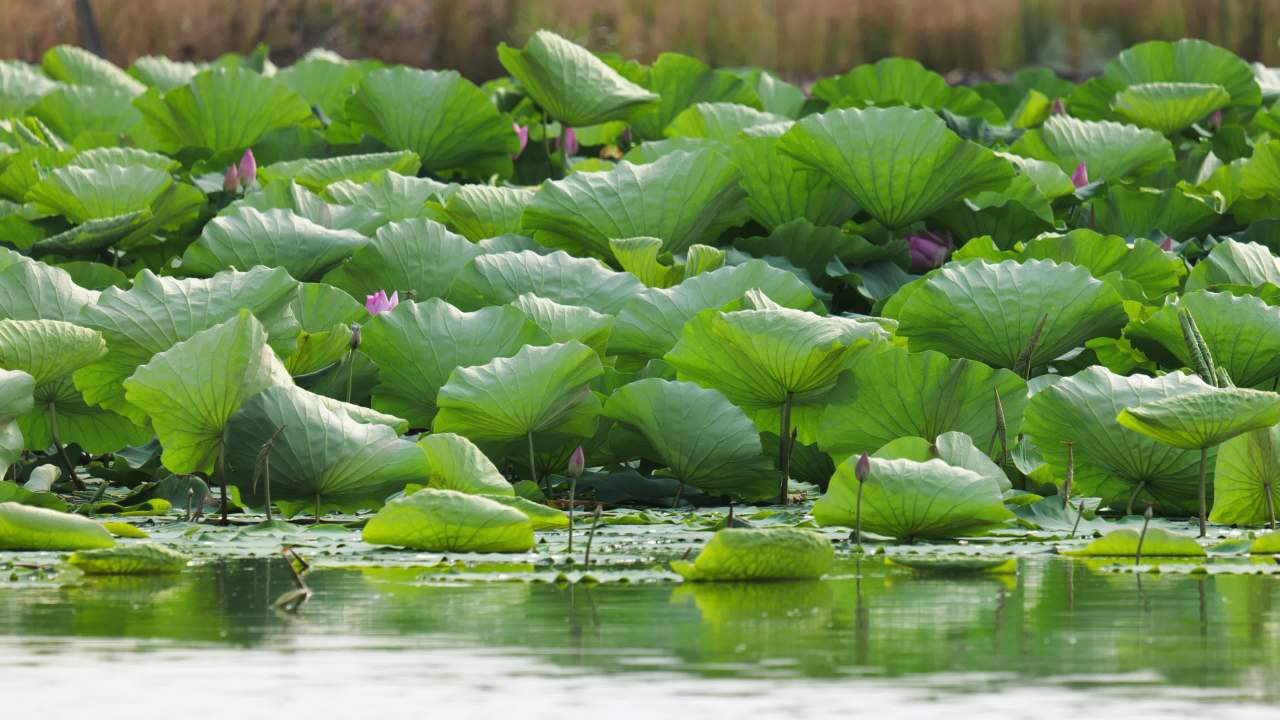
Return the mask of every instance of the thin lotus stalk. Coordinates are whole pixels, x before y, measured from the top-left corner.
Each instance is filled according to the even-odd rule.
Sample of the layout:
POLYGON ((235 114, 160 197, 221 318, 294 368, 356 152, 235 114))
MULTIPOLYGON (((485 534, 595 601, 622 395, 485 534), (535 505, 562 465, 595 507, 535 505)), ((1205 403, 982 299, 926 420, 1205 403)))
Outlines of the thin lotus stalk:
POLYGON ((1014 366, 1014 371, 1025 380, 1029 380, 1032 367, 1032 358, 1049 316, 1046 312, 1041 316, 1034 329, 1027 344, 1016 360, 1014 366))
POLYGON ((1267 480, 1264 484, 1265 495, 1268 519, 1268 527, 1271 531, 1276 529, 1276 519, 1274 498, 1272 489, 1273 485, 1271 480, 1267 480))
POLYGON ((855 510, 855 521, 854 540, 860 550, 861 548, 863 539, 862 530, 861 505, 862 502, 863 488, 865 481, 858 482, 858 490, 856 495, 855 510))
POLYGON ((568 538, 568 552, 572 554, 573 548, 575 511, 574 503, 575 503, 577 475, 575 475, 570 478, 569 501, 569 515, 568 538))
POLYGON ((104 480, 99 485, 94 495, 91 500, 81 506, 87 516, 91 518, 95 516, 96 510, 96 505, 100 502, 109 486, 111 482, 104 480))
POLYGON ((1153 510, 1151 505, 1148 505, 1144 515, 1144 522, 1139 537, 1136 549, 1135 558, 1135 565, 1141 565, 1142 550, 1143 546, 1150 522, 1153 516, 1153 510))
POLYGON ((1128 500, 1126 507, 1126 516, 1133 514, 1133 507, 1136 500, 1145 487, 1146 482, 1142 479, 1137 485, 1128 500))
MULTIPOLYGON (((532 433, 526 433, 529 465, 529 468, 532 480, 536 487, 539 483, 539 479, 537 474, 536 463, 532 433)), ((547 499, 550 500, 551 496, 551 485, 548 477, 544 491, 547 499)))
POLYGON ((281 551, 295 582, 296 588, 281 595, 274 603, 274 607, 288 613, 294 613, 306 602, 311 598, 313 591, 306 585, 303 575, 311 569, 309 563, 291 547, 285 547, 281 551), (295 565, 295 560, 301 567, 301 572, 295 565))
POLYGON ((273 519, 272 510, 272 503, 270 489, 270 457, 274 443, 284 429, 285 425, 280 425, 263 445, 257 456, 255 464, 255 471, 252 484, 253 490, 256 494, 259 477, 264 479, 264 496, 266 520, 270 523, 273 519))
POLYGON ((352 395, 354 366, 355 350, 350 350, 347 355, 346 361, 347 369, 347 373, 345 395, 345 399, 347 403, 351 402, 352 395))
POLYGON ((228 512, 228 508, 229 498, 225 463, 226 447, 225 434, 220 442, 217 459, 216 472, 220 484, 221 492, 220 507, 221 519, 220 523, 224 526, 229 525, 228 512))
POLYGON ((190 522, 192 517, 192 513, 194 502, 194 488, 188 487, 186 510, 184 518, 184 522, 190 522))
POLYGON ((593 513, 593 519, 591 527, 589 531, 588 539, 584 555, 584 567, 589 566, 591 550, 594 538, 602 515, 603 507, 603 503, 597 503, 593 513))
POLYGON ((317 526, 321 523, 322 508, 320 495, 317 493, 315 497, 314 510, 314 521, 317 526))
POLYGON ((1207 534, 1207 522, 1206 524, 1207 510, 1206 471, 1207 459, 1207 448, 1200 448, 1198 497, 1199 503, 1199 537, 1204 538, 1207 534))
POLYGON ((790 424, 791 418, 791 411, 794 398, 794 393, 788 390, 782 408, 780 423, 779 444, 779 466, 782 476, 779 494, 779 504, 786 505, 789 499, 789 472, 791 452, 791 442, 792 436, 790 424))
POLYGON ((1085 499, 1081 498, 1079 502, 1076 516, 1069 538, 1073 539, 1074 538, 1082 519, 1085 508, 1085 499))
POLYGON ((544 109, 541 115, 541 124, 543 145, 547 166, 548 178, 551 178, 554 174, 548 129, 548 120, 546 111, 544 109))
POLYGON ((678 507, 681 497, 684 484, 683 482, 677 481, 677 487, 675 495, 671 506, 673 509, 678 507))
POLYGON ((734 528, 734 505, 732 500, 729 500, 728 513, 726 520, 726 528, 734 528))
POLYGON ((1067 447, 1067 463, 1063 485, 1063 496, 1062 501, 1064 510, 1069 506, 1069 502, 1071 495, 1074 478, 1074 450, 1072 441, 1061 441, 1067 447))
POLYGON ((57 415, 56 404, 52 400, 49 404, 50 424, 51 436, 53 440, 57 451, 62 459, 68 470, 69 475, 75 489, 80 490, 84 490, 85 486, 76 472, 74 463, 72 464, 60 436, 57 419, 57 415))

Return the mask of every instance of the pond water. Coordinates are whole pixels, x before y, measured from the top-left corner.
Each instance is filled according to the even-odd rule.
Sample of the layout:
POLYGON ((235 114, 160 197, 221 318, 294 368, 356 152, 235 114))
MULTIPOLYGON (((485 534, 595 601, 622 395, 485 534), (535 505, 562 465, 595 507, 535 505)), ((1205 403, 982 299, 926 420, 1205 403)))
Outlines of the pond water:
POLYGON ((481 582, 413 567, 321 567, 306 577, 315 596, 294 616, 273 609, 273 600, 294 586, 282 559, 245 558, 206 562, 173 576, 87 578, 0 588, 0 680, 6 717, 200 717, 279 718, 282 710, 317 717, 489 717, 505 714, 521 717, 651 717, 670 712, 760 713, 759 717, 849 717, 874 712, 884 717, 1065 717, 1275 717, 1280 701, 1280 578, 1268 575, 1118 575, 1056 556, 1021 557, 1017 576, 923 577, 874 557, 842 560, 831 579, 818 582, 741 584, 481 582))

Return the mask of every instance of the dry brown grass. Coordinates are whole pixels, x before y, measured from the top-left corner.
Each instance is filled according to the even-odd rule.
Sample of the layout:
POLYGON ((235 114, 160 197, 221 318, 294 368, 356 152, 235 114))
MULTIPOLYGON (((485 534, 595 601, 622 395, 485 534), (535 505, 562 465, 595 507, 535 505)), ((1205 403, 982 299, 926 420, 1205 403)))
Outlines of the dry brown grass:
MULTIPOLYGON (((125 66, 141 55, 162 54, 181 59, 207 59, 228 51, 248 51, 261 41, 271 45, 276 62, 289 62, 311 47, 324 46, 351 57, 367 56, 425 67, 455 67, 478 79, 501 73, 493 48, 500 39, 517 44, 538 27, 550 27, 591 47, 649 60, 665 49, 691 53, 718 65, 759 64, 793 77, 812 77, 892 54, 916 57, 933 68, 989 71, 1046 61, 1064 70, 1087 71, 1123 46, 1149 38, 1203 37, 1253 59, 1280 65, 1280 0, 93 0, 104 44, 112 60, 125 66)), ((53 44, 79 42, 72 0, 0 0, 0 56, 35 60, 53 44)))

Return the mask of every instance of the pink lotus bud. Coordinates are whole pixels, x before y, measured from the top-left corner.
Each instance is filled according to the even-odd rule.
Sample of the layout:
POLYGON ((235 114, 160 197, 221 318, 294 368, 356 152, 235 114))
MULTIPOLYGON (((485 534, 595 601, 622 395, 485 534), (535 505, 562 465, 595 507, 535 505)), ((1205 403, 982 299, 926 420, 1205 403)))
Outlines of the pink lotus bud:
POLYGON ((528 127, 514 123, 513 124, 513 129, 517 136, 519 141, 519 150, 510 157, 514 160, 524 151, 528 143, 529 131, 528 127))
POLYGON ((579 149, 579 145, 574 129, 569 127, 565 127, 560 138, 560 146, 566 157, 576 155, 579 149))
POLYGON ((935 232, 923 230, 905 238, 910 253, 912 270, 921 271, 929 270, 940 266, 944 263, 953 245, 952 238, 948 232, 935 232))
POLYGON ((223 191, 229 193, 233 193, 239 188, 239 174, 235 164, 228 166, 224 176, 223 191))
POLYGON ((1168 252, 1172 252, 1173 248, 1173 242, 1172 237, 1166 236, 1160 245, 1161 250, 1168 252))
POLYGON ((856 462, 854 470, 855 477, 860 483, 865 482, 869 475, 871 470, 870 457, 864 452, 856 462))
POLYGON ((241 187, 247 188, 253 184, 256 179, 256 175, 257 167, 256 160, 251 149, 245 151, 239 164, 238 173, 241 187))
POLYGON ((1215 132, 1221 128, 1223 118, 1221 109, 1217 109, 1208 117, 1207 124, 1210 129, 1215 132))
POLYGON ((567 472, 570 476, 575 477, 580 476, 584 470, 585 466, 585 458, 583 449, 580 445, 572 453, 568 461, 567 468, 567 472))
POLYGON ((1055 115, 1065 115, 1066 113, 1065 107, 1063 102, 1060 98, 1052 100, 1051 113, 1055 115))
POLYGON ((370 315, 376 316, 393 310, 399 304, 398 291, 394 291, 390 297, 386 295, 385 290, 380 290, 375 294, 367 296, 365 306, 370 315))
POLYGON ((1081 161, 1078 165, 1071 177, 1071 181, 1076 188, 1081 188, 1089 184, 1089 178, 1085 161, 1081 161))

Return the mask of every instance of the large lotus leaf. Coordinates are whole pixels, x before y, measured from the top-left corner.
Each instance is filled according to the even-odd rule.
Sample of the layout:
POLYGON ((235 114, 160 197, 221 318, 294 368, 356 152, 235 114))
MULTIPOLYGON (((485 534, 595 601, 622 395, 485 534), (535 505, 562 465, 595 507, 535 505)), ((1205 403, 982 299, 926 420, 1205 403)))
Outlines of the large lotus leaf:
POLYGON ((1017 154, 1041 160, 1054 162, 1066 172, 1073 172, 1082 161, 1091 180, 1118 180, 1125 177, 1143 175, 1172 164, 1174 160, 1173 149, 1168 140, 1157 131, 1109 121, 1084 121, 1064 115, 1052 115, 1040 129, 1028 131, 1010 148, 1017 154))
POLYGON ((468 310, 513 302, 520 294, 531 293, 561 304, 587 307, 603 314, 616 314, 631 300, 644 291, 644 285, 630 273, 612 271, 594 259, 576 258, 560 250, 546 255, 532 251, 480 254, 458 272, 448 295, 451 303, 468 310))
POLYGON ((511 304, 529 317, 555 343, 576 340, 592 348, 603 358, 606 354, 608 341, 612 328, 613 316, 600 313, 588 307, 562 304, 531 293, 524 293, 517 297, 511 304))
POLYGON ((325 188, 324 194, 332 202, 349 206, 358 206, 374 210, 390 222, 429 216, 428 201, 435 199, 442 199, 458 188, 454 185, 442 183, 432 179, 405 176, 395 172, 386 171, 364 183, 345 181, 334 182, 325 188))
POLYGON ((855 268, 879 261, 895 261, 904 265, 910 260, 906 243, 896 241, 880 244, 874 243, 859 235, 851 234, 837 227, 819 226, 802 217, 778 226, 767 236, 740 238, 734 242, 734 246, 757 257, 782 257, 808 272, 815 282, 829 289, 834 279, 824 282, 828 265, 837 260, 847 268, 855 268))
POLYGON ((637 237, 610 240, 610 248, 618 263, 624 270, 638 278, 647 287, 667 288, 677 284, 685 278, 723 267, 726 260, 726 251, 704 245, 693 245, 685 255, 683 264, 677 257, 662 251, 663 243, 659 238, 637 237))
POLYGON ((1195 83, 1220 85, 1229 95, 1231 105, 1258 105, 1261 100, 1261 93, 1252 69, 1245 61, 1229 51, 1199 39, 1184 39, 1176 42, 1154 41, 1138 44, 1122 52, 1105 66, 1103 75, 1108 85, 1117 89, 1150 83, 1195 83))
POLYGON ((665 466, 665 472, 681 481, 714 495, 726 495, 745 500, 759 500, 777 495, 781 478, 770 459, 764 455, 759 435, 750 419, 718 391, 702 388, 692 383, 650 378, 630 383, 617 390, 606 402, 603 414, 621 423, 612 430, 610 441, 616 451, 637 450, 642 457, 665 466))
POLYGON ((105 343, 97 331, 67 322, 54 320, 24 320, 0 319, 0 366, 23 371, 31 375, 39 387, 65 376, 102 356, 106 351, 105 343))
POLYGON ((469 494, 514 496, 514 488, 484 453, 465 437, 450 433, 432 433, 417 442, 425 455, 430 469, 427 486, 436 489, 452 490, 469 494))
POLYGON ((938 352, 911 353, 896 347, 865 353, 848 373, 839 379, 823 417, 816 439, 822 450, 840 460, 851 455, 874 451, 897 437, 920 437, 930 441, 953 430, 967 434, 983 447, 989 446, 997 431, 996 397, 998 393, 1010 443, 1016 438, 1027 399, 1026 382, 1008 370, 997 370, 971 360, 951 359, 938 352))
POLYGON ((322 192, 331 184, 339 182, 362 182, 371 181, 390 171, 404 175, 415 175, 421 166, 417 153, 406 150, 396 152, 373 153, 323 158, 305 158, 275 163, 262 168, 258 172, 259 182, 267 183, 282 180, 291 180, 315 192, 322 192))
POLYGON ((182 166, 179 161, 162 154, 131 147, 95 147, 78 153, 68 161, 67 166, 100 169, 104 169, 116 166, 133 166, 138 165, 171 172, 178 170, 182 166))
POLYGON ((441 72, 398 67, 371 72, 363 78, 356 93, 347 101, 346 112, 353 125, 376 138, 390 148, 417 152, 424 170, 432 172, 460 169, 497 171, 505 175, 510 174, 510 155, 519 151, 518 137, 512 132, 510 118, 502 116, 483 91, 454 71, 441 72))
POLYGON ((36 384, 33 378, 26 372, 15 370, 11 371, 0 369, 0 478, 6 474, 10 466, 20 458, 25 446, 21 430, 16 422, 17 418, 31 411, 34 405, 33 396, 36 384))
POLYGON ((345 114, 345 102, 356 90, 360 81, 374 63, 362 62, 348 62, 331 53, 310 52, 300 60, 276 73, 274 78, 294 90, 311 104, 320 108, 327 116, 334 118, 345 114))
POLYGON ((1120 425, 1115 418, 1123 408, 1210 388, 1198 378, 1178 372, 1152 378, 1139 375, 1124 377, 1096 365, 1034 393, 1024 414, 1022 431, 1034 443, 1057 479, 1065 476, 1068 452, 1064 442, 1073 443, 1075 491, 1082 495, 1100 497, 1106 506, 1125 508, 1131 497, 1154 503, 1160 512, 1195 512, 1197 507, 1199 453, 1170 447, 1120 425))
POLYGON ((282 267, 299 280, 317 280, 327 271, 370 242, 368 238, 353 230, 332 230, 314 223, 287 210, 270 210, 263 212, 246 207, 233 214, 217 217, 206 224, 198 240, 187 248, 182 257, 182 268, 189 274, 206 277, 228 268, 244 271, 256 266, 282 267))
POLYGON ((705 309, 722 307, 740 300, 748 290, 758 289, 780 306, 804 310, 814 310, 821 305, 793 273, 777 269, 762 260, 752 260, 744 263, 696 275, 669 289, 649 288, 628 301, 618 313, 610 343, 610 350, 615 353, 658 358, 674 347, 686 322, 705 309))
POLYGON ((292 181, 269 183, 259 191, 250 193, 228 205, 220 212, 220 216, 234 215, 245 209, 253 209, 263 212, 276 209, 287 210, 325 228, 340 230, 354 230, 365 235, 371 235, 387 222, 387 218, 377 211, 366 207, 328 203, 312 191, 292 181))
MULTIPOLYGON (((937 459, 920 462, 903 459, 870 458, 870 474, 862 488, 861 511, 862 530, 905 540, 955 537, 967 534, 979 534, 1014 517, 1004 505, 1000 485, 993 479, 937 459)), ((855 474, 856 457, 850 457, 838 466, 827 491, 813 506, 813 518, 820 525, 857 526, 859 482, 855 474)))
POLYGON ((517 50, 502 43, 498 49, 499 60, 528 96, 553 118, 568 126, 586 126, 626 118, 634 108, 660 100, 658 96, 629 81, 586 49, 546 30, 539 30, 531 36, 524 50, 517 50))
POLYGON ((199 148, 215 156, 225 156, 252 146, 268 132, 282 128, 314 126, 318 123, 307 102, 285 84, 244 68, 220 67, 199 73, 186 84, 164 93, 154 88, 135 100, 160 148, 171 155, 187 148, 199 148))
POLYGON ((1226 285, 1236 285, 1254 287, 1268 283, 1280 285, 1280 259, 1273 255, 1266 246, 1256 243, 1243 243, 1228 238, 1213 247, 1211 251, 1194 266, 1186 280, 1186 291, 1192 291, 1226 285))
POLYGON ((940 435, 932 442, 919 437, 901 437, 888 443, 877 450, 873 456, 888 459, 906 459, 922 462, 938 458, 950 465, 967 469, 995 481, 1003 493, 1009 491, 1012 485, 1004 470, 983 451, 976 446, 972 438, 963 432, 951 431, 940 435))
POLYGON ((465 185, 450 194, 447 200, 436 208, 436 213, 451 228, 473 242, 502 235, 517 233, 521 230, 522 213, 534 195, 535 189, 481 185, 465 185))
POLYGON ((1064 551, 1066 555, 1105 557, 1136 557, 1140 550, 1143 557, 1205 557, 1206 550, 1193 538, 1181 535, 1159 528, 1148 528, 1144 534, 1133 528, 1121 528, 1110 532, 1081 549, 1064 551))
POLYGON ((128 291, 110 288, 103 292, 96 304, 84 308, 81 324, 100 331, 107 343, 108 355, 75 372, 75 383, 89 404, 101 406, 126 416, 141 424, 146 423, 146 413, 126 400, 122 382, 159 352, 238 315, 241 308, 250 310, 267 328, 272 346, 287 355, 296 339, 298 327, 289 307, 298 285, 283 269, 258 267, 246 272, 226 271, 208 279, 179 279, 158 277, 146 269, 139 274, 128 291))
POLYGON ((37 68, 19 60, 0 61, 0 117, 15 117, 23 115, 26 110, 37 102, 42 96, 59 88, 60 84, 52 80, 37 68))
POLYGON ((670 137, 696 137, 707 138, 724 142, 731 142, 742 131, 750 128, 779 123, 790 123, 790 118, 757 110, 750 107, 733 103, 698 103, 691 106, 678 115, 666 128, 665 134, 670 137))
POLYGON ((661 139, 664 130, 686 109, 697 103, 731 104, 749 109, 759 107, 760 99, 746 80, 728 71, 711 68, 698 59, 678 53, 661 53, 650 68, 645 68, 639 77, 632 77, 657 96, 658 102, 645 104, 634 108, 628 115, 629 122, 638 135, 645 140, 661 139))
POLYGON ((1219 221, 1221 215, 1212 200, 1189 193, 1178 187, 1167 189, 1114 187, 1103 197, 1094 198, 1090 203, 1094 219, 1094 225, 1100 232, 1137 237, 1165 235, 1181 239, 1202 235, 1219 221))
POLYGON ((677 378, 718 390, 753 417, 760 429, 778 430, 781 409, 789 397, 792 402, 790 422, 809 438, 815 430, 829 394, 841 372, 850 368, 865 346, 888 337, 881 325, 839 317, 826 317, 786 307, 723 313, 713 308, 702 312, 685 324, 680 340, 663 358, 677 370, 677 378))
POLYGON ((60 136, 72 142, 79 140, 89 144, 98 139, 119 141, 124 136, 133 135, 135 140, 145 138, 142 115, 132 103, 134 94, 121 88, 106 86, 69 85, 47 93, 28 110, 28 114, 39 119, 60 136))
POLYGON ((318 283, 307 283, 299 286, 297 295, 291 306, 300 328, 295 344, 288 355, 282 356, 284 364, 290 375, 295 377, 319 371, 341 360, 349 351, 353 333, 352 325, 364 319, 367 313, 362 305, 345 292, 330 285, 318 283))
POLYGON ((1165 252, 1156 244, 1144 238, 1135 238, 1131 245, 1122 237, 1115 235, 1103 235, 1086 228, 1080 228, 1061 235, 1046 235, 1026 242, 1018 256, 1021 259, 1042 259, 1077 265, 1087 269, 1094 278, 1102 278, 1116 271, 1126 280, 1138 283, 1149 298, 1158 298, 1176 290, 1187 272, 1184 261, 1175 254, 1165 252))
POLYGON ((917 60, 893 57, 881 60, 873 64, 860 65, 843 75, 825 78, 815 84, 812 91, 814 97, 826 101, 831 107, 849 107, 906 105, 911 107, 937 110, 946 109, 958 115, 979 117, 992 123, 1004 123, 1004 117, 998 106, 982 97, 971 88, 950 86, 942 76, 925 68, 917 60))
POLYGON ((1135 125, 1150 128, 1165 134, 1171 134, 1181 131, 1231 102, 1231 97, 1221 85, 1204 83, 1159 82, 1132 85, 1119 92, 1114 101, 1114 109, 1135 125))
POLYGON ((127 546, 76 551, 68 558, 68 562, 86 574, 95 575, 140 575, 174 573, 179 572, 186 567, 192 556, 163 545, 148 543, 141 543, 127 546))
POLYGON ((45 52, 42 59, 42 70, 51 78, 68 84, 116 87, 126 90, 135 95, 145 92, 146 86, 131 77, 128 73, 104 59, 82 48, 66 45, 58 45, 45 52))
POLYGON ((1258 144, 1249 158, 1230 165, 1218 172, 1226 173, 1229 180, 1228 188, 1248 199, 1259 198, 1274 199, 1280 196, 1280 142, 1268 140, 1258 144))
POLYGON ((223 434, 228 421, 247 399, 273 384, 288 383, 288 374, 266 341, 266 330, 246 309, 236 317, 203 331, 155 355, 123 383, 127 401, 147 414, 163 447, 162 462, 167 469, 178 474, 211 473, 223 444, 223 434))
POLYGON ((1214 471, 1213 504, 1209 519, 1213 523, 1236 525, 1259 525, 1267 522, 1280 512, 1280 488, 1276 480, 1280 477, 1280 426, 1270 426, 1239 435, 1225 442, 1218 448, 1214 471))
POLYGON ((577 253, 610 257, 610 239, 648 236, 663 239, 666 251, 679 254, 695 243, 713 244, 723 230, 743 224, 746 219, 745 193, 740 186, 737 168, 722 154, 709 149, 690 152, 675 152, 641 166, 624 161, 608 172, 571 174, 567 179, 544 184, 526 208, 522 218, 523 229, 541 244, 577 253))
POLYGON ((447 296, 455 279, 472 259, 484 253, 482 248, 449 231, 439 223, 422 217, 392 223, 380 228, 372 241, 354 253, 349 261, 325 275, 324 281, 340 288, 357 298, 362 298, 382 290, 388 293, 399 292, 401 297, 411 296, 420 300, 447 296))
POLYGON ((408 419, 413 427, 429 427, 436 413, 436 395, 456 368, 483 365, 497 357, 513 355, 524 345, 546 342, 547 336, 523 313, 512 307, 489 307, 467 314, 436 298, 420 302, 402 301, 396 309, 376 317, 363 328, 360 351, 374 361, 380 369, 380 380, 373 394, 373 408, 408 419))
POLYGON ((688 581, 816 580, 830 570, 834 563, 834 551, 830 540, 815 531, 799 528, 728 528, 719 531, 710 539, 692 562, 681 560, 671 562, 672 569, 688 581))
POLYGON ((151 87, 156 87, 166 91, 184 85, 200 72, 210 68, 209 64, 173 60, 163 56, 150 55, 138 58, 130 67, 129 74, 151 87))
POLYGON ((544 432, 589 438, 595 431, 600 404, 587 386, 604 372, 598 355, 582 343, 571 341, 545 346, 527 345, 510 357, 496 357, 486 364, 455 369, 437 395, 438 411, 431 426, 435 432, 454 432, 475 441, 508 441, 544 432))
POLYGON ((99 524, 85 517, 43 508, 32 507, 12 502, 0 503, 0 550, 76 550, 111 547, 116 543, 107 531, 99 524))
POLYGON ((1004 82, 979 82, 972 86, 975 92, 995 103, 1005 115, 1011 118, 1016 117, 1019 106, 1024 104, 1029 93, 1034 90, 1049 100, 1064 97, 1074 89, 1074 83, 1057 76, 1052 69, 1032 67, 1016 71, 1004 82))
POLYGON ((986 190, 999 190, 1007 186, 1014 173, 1010 163, 981 146, 956 136, 934 113, 902 107, 836 110, 802 119, 780 139, 779 150, 828 175, 878 221, 891 228, 899 228, 921 219, 959 199, 986 190))
POLYGON ((1127 319, 1120 296, 1111 286, 1092 277, 1085 268, 1040 259, 1023 262, 1007 261, 992 265, 981 261, 952 264, 931 275, 909 293, 896 312, 899 336, 908 337, 911 350, 937 350, 952 356, 973 358, 997 367, 1014 368, 1039 327, 1040 331, 1027 367, 1039 368, 1091 338, 1116 335, 1127 319))
POLYGON ((164 170, 137 165, 105 167, 101 169, 70 166, 52 170, 28 192, 28 200, 65 217, 71 222, 79 224, 91 220, 109 218, 151 208, 156 202, 173 184, 173 178, 164 170))
POLYGON ((533 549, 534 531, 530 519, 521 511, 488 498, 446 490, 425 489, 391 501, 372 518, 363 529, 363 540, 369 544, 397 546, 434 552, 488 552, 521 553, 533 549))
POLYGON ((859 207, 851 196, 826 173, 813 169, 791 156, 779 152, 780 137, 788 126, 773 126, 773 131, 748 132, 730 146, 729 155, 740 172, 742 186, 746 193, 751 218, 772 231, 793 220, 806 219, 816 225, 837 225, 852 217, 859 207))
POLYGON ((1133 405, 1124 409, 1117 415, 1116 422, 1122 426, 1173 447, 1188 449, 1210 448, 1242 433, 1280 423, 1280 394, 1243 388, 1228 387, 1206 389, 1133 405))
POLYGON ((1252 296, 1237 296, 1227 293, 1214 293, 1201 290, 1186 293, 1175 303, 1167 304, 1144 320, 1129 324, 1124 334, 1140 350, 1152 357, 1179 367, 1192 367, 1191 362, 1178 313, 1184 308, 1191 313, 1217 366, 1226 369, 1233 382, 1244 387, 1267 387, 1280 372, 1280 309, 1252 296))

